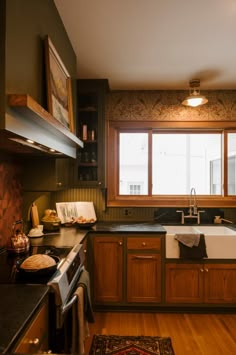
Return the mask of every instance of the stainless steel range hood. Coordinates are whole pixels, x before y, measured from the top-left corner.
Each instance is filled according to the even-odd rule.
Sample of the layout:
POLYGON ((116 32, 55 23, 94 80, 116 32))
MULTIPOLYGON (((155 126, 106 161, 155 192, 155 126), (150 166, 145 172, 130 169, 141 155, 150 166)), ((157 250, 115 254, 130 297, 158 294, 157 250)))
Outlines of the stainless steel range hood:
POLYGON ((77 148, 83 147, 83 142, 59 122, 41 106, 28 95, 8 95, 8 104, 6 107, 4 126, 0 126, 5 132, 4 137, 6 145, 6 139, 10 140, 9 145, 15 144, 17 145, 21 144, 29 149, 32 153, 39 151, 47 154, 56 156, 60 155, 70 157, 76 159, 77 148))

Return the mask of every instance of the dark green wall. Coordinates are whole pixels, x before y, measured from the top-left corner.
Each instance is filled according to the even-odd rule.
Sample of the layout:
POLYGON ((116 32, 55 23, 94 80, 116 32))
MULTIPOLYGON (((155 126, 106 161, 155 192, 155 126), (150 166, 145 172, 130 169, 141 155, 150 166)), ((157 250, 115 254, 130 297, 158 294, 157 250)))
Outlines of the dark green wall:
POLYGON ((47 109, 46 100, 46 81, 44 57, 44 39, 46 35, 49 35, 56 49, 72 78, 76 77, 76 57, 60 17, 53 0, 6 0, 6 93, 26 93, 33 97, 38 103, 47 109))

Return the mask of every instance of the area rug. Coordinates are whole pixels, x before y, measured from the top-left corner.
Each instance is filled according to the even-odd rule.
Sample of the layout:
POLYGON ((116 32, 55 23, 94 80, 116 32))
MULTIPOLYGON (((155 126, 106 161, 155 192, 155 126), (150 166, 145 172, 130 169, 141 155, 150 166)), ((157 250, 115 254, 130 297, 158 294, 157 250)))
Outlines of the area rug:
POLYGON ((149 336, 127 336, 105 335, 94 335, 91 346, 90 350, 89 355, 103 355, 101 354, 110 355, 174 355, 174 352, 171 341, 171 338, 167 337, 149 336))

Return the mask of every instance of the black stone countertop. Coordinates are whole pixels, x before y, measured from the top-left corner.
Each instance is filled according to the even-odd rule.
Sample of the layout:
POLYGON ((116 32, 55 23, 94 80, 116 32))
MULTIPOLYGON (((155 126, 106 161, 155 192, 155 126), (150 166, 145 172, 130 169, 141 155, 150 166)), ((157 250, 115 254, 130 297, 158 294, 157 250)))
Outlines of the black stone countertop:
POLYGON ((98 232, 105 232, 109 233, 120 232, 129 233, 127 232, 144 233, 152 233, 161 234, 165 233, 165 229, 163 228, 161 224, 153 222, 141 222, 137 223, 133 222, 128 223, 122 222, 99 222, 94 226, 92 227, 91 231, 98 232))
POLYGON ((49 289, 49 287, 45 285, 14 285, 2 284, 0 287, 0 354, 10 350, 9 349, 16 339, 17 339, 31 317, 34 315, 35 311, 42 301, 47 294, 49 289))

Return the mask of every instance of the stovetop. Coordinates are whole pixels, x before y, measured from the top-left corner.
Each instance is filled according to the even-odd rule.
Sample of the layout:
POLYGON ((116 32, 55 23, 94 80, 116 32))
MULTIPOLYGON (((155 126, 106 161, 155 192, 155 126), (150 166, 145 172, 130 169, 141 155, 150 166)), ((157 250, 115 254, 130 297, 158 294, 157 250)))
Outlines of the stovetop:
POLYGON ((10 253, 4 250, 0 253, 0 284, 23 283, 27 283, 46 284, 53 275, 43 276, 45 277, 40 277, 35 278, 34 276, 26 279, 19 275, 16 270, 16 264, 20 259, 25 258, 31 255, 38 254, 42 254, 53 255, 57 256, 61 259, 64 259, 69 253, 72 249, 72 247, 58 247, 48 245, 44 246, 31 246, 28 252, 24 254, 18 254, 10 253))

